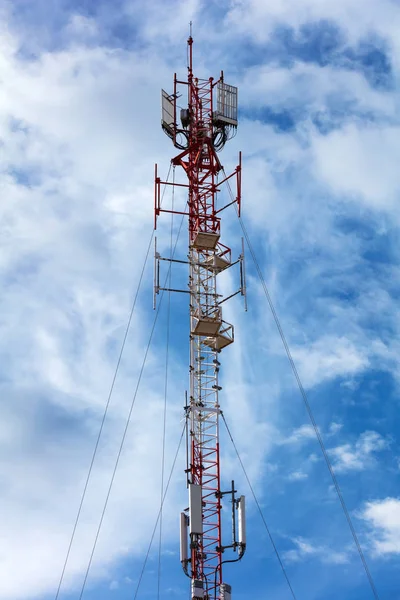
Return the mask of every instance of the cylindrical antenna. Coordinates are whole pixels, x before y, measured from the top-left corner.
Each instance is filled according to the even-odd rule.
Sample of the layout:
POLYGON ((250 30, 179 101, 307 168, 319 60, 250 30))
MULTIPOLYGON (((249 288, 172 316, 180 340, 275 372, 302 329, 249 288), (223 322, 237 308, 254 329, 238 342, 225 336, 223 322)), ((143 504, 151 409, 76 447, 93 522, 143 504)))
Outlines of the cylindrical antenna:
POLYGON ((231 500, 232 504, 232 540, 234 547, 236 543, 236 529, 235 508, 235 493, 234 480, 232 480, 231 483, 231 492, 232 496, 231 500))
POLYGON ((246 532, 245 509, 245 496, 243 495, 239 497, 238 506, 238 535, 239 551, 239 555, 243 555, 246 547, 246 532))
POLYGON ((189 558, 188 553, 188 517, 183 511, 180 515, 180 560, 185 570, 189 558))

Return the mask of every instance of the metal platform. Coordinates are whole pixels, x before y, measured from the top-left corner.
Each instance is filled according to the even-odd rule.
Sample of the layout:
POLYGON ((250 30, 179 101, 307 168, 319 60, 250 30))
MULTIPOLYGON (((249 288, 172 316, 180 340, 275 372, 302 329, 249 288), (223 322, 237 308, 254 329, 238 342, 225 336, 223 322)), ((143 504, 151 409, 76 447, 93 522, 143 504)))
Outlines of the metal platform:
POLYGON ((207 267, 206 268, 217 273, 219 273, 227 268, 231 265, 230 261, 217 255, 209 255, 203 264, 207 267))
POLYGON ((214 316, 206 316, 202 315, 197 318, 193 318, 194 326, 192 330, 192 335, 207 336, 217 336, 222 323, 221 315, 218 311, 214 316))
POLYGON ((209 347, 217 351, 221 350, 227 346, 234 342, 234 329, 232 325, 227 323, 223 321, 219 330, 217 334, 212 337, 210 336, 205 339, 203 343, 209 347))
POLYGON ((220 238, 220 233, 206 232, 198 231, 195 235, 195 237, 192 243, 192 247, 199 249, 205 249, 214 250, 216 247, 220 238))

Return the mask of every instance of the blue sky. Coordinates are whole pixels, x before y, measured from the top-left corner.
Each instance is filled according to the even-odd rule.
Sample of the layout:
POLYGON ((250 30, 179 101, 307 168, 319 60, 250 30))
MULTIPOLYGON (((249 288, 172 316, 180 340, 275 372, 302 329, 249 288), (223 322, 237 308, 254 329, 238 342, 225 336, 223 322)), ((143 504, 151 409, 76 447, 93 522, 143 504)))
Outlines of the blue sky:
MULTIPOLYGON (((400 599, 397 571, 400 552, 399 343, 400 252, 398 199, 400 187, 399 41, 400 7, 394 0, 338 1, 313 0, 159 1, 56 1, 0 0, 1 282, 0 338, 1 460, 0 600, 50 600, 54 597, 133 298, 152 230, 154 162, 165 178, 174 149, 160 128, 160 88, 170 90, 174 71, 185 75, 187 24, 193 19, 197 75, 216 76, 224 69, 226 81, 239 87, 240 123, 238 134, 220 156, 228 172, 235 166, 239 149, 243 152, 243 216, 381 598, 400 599)), ((248 313, 237 298, 226 306, 225 319, 235 324, 235 343, 222 354, 222 406, 298 599, 363 600, 373 598, 257 277, 248 254, 248 313)), ((132 599, 159 507, 167 303, 163 303, 83 599, 132 599)), ((147 266, 103 436, 60 595, 61 600, 78 598, 110 478, 152 325, 152 260, 147 266)), ((226 485, 232 477, 248 499, 248 552, 240 565, 226 567, 225 580, 233 585, 233 598, 266 597, 285 600, 291 597, 228 439, 223 433, 223 468, 226 485)), ((187 374, 186 297, 171 297, 171 338, 168 392, 166 463, 168 472, 179 440, 187 374)), ((188 588, 178 557, 178 514, 187 504, 181 453, 164 508, 161 594, 170 598, 187 598, 188 588)), ((138 598, 157 594, 157 542, 153 548, 138 598)), ((237 256, 241 250, 240 231, 233 212, 226 212, 222 237, 237 256)), ((168 253, 170 222, 165 216, 157 232, 160 248, 168 253)), ((233 276, 221 278, 224 291, 235 288, 233 276)), ((185 231, 179 238, 178 251, 185 256, 185 231)), ((176 282, 185 275, 174 271, 176 282)))

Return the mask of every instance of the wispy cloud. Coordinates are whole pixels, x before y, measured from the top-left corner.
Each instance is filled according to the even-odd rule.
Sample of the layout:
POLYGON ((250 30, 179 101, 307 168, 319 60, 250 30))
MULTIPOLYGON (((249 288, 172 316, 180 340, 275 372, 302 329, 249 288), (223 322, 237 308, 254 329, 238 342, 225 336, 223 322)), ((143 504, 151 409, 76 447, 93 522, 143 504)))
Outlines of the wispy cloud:
POLYGON ((297 444, 315 438, 315 431, 311 425, 304 424, 300 427, 293 430, 291 434, 287 437, 281 439, 279 443, 283 445, 292 444, 297 444))
MULTIPOLYGON (((285 437, 281 437, 278 442, 281 445, 288 445, 301 444, 306 442, 310 440, 315 440, 317 439, 315 431, 313 426, 308 424, 304 424, 299 427, 293 430, 289 435, 285 437)), ((333 437, 341 431, 343 424, 332 422, 329 427, 329 429, 325 435, 328 437, 333 437)))
POLYGON ((323 563, 334 565, 342 565, 347 563, 351 560, 348 551, 337 551, 325 546, 315 545, 309 541, 300 537, 291 539, 295 547, 291 550, 284 552, 284 559, 289 562, 297 562, 311 560, 317 560, 323 563))
POLYGON ((329 450, 331 456, 333 461, 333 465, 336 472, 362 471, 369 467, 374 466, 375 462, 374 455, 388 448, 389 444, 388 440, 384 438, 378 433, 374 431, 367 431, 360 435, 358 440, 353 444, 348 443, 329 450))
POLYGON ((332 422, 329 427, 329 435, 333 436, 340 432, 341 431, 343 427, 343 423, 340 423, 332 422))
POLYGON ((368 367, 369 362, 368 358, 363 351, 352 342, 344 337, 336 337, 332 336, 323 336, 313 343, 309 344, 307 348, 303 347, 293 347, 292 352, 293 356, 298 366, 303 381, 306 386, 313 386, 324 381, 338 376, 343 377, 352 376, 362 371, 368 367))
POLYGON ((294 471, 288 475, 287 480, 293 482, 300 481, 304 480, 308 478, 308 474, 302 471, 294 471))

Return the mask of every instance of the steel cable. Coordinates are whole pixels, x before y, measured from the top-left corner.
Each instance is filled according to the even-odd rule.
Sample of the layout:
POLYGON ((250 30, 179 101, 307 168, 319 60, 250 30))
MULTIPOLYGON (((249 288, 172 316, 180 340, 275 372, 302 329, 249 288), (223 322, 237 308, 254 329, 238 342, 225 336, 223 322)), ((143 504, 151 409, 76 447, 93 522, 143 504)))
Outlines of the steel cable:
MULTIPOLYGON (((167 311, 166 334, 165 378, 164 387, 163 422, 162 445, 161 476, 161 483, 160 490, 161 504, 159 536, 158 563, 157 590, 157 599, 160 600, 161 568, 162 537, 163 523, 163 513, 162 509, 164 488, 165 454, 166 432, 167 399, 168 393, 168 378, 169 356, 170 330, 171 296, 172 272, 172 263, 171 261, 168 276, 168 298, 167 311)), ((170 259, 173 260, 173 217, 175 194, 175 165, 173 168, 172 195, 170 235, 170 259)))
MULTIPOLYGON (((374 596, 375 600, 379 600, 379 596, 365 557, 340 487, 334 471, 333 466, 320 433, 307 395, 298 372, 278 316, 270 295, 246 228, 241 217, 237 215, 245 239, 251 255, 258 276, 276 325, 288 359, 290 364, 305 406, 323 455, 338 497, 350 530, 361 561, 374 596)), ((233 200, 233 194, 228 181, 228 188, 233 200)))
MULTIPOLYGON (((137 383, 130 407, 121 441, 112 475, 104 504, 92 549, 81 590, 79 597, 79 600, 81 600, 85 589, 88 576, 90 570, 98 540, 108 503, 122 451, 129 426, 132 414, 148 355, 158 318, 161 308, 164 295, 164 291, 162 291, 159 303, 153 322, 141 367, 137 383)), ((184 217, 183 215, 178 231, 173 252, 173 256, 174 256, 178 242, 184 217)), ((168 280, 171 263, 170 263, 165 280, 164 288, 168 280)))
POLYGON ((134 600, 136 600, 137 596, 143 577, 144 573, 150 553, 152 545, 157 528, 158 524, 165 500, 168 490, 179 452, 183 437, 186 428, 186 424, 185 424, 182 431, 179 442, 177 450, 174 458, 170 473, 163 496, 157 518, 154 526, 149 544, 142 567, 137 585, 134 596, 134 600))
POLYGON ((261 507, 249 478, 243 462, 240 455, 237 447, 234 440, 223 413, 221 411, 221 415, 234 449, 239 461, 248 484, 267 533, 281 568, 283 574, 285 578, 293 599, 296 600, 296 597, 294 591, 283 563, 278 550, 271 533, 263 513, 261 507))
MULTIPOLYGON (((114 373, 107 400, 103 414, 99 431, 96 441, 84 486, 72 532, 67 551, 56 593, 55 600, 58 600, 65 573, 72 547, 87 491, 99 445, 110 404, 121 362, 122 357, 125 347, 137 301, 149 255, 154 236, 154 231, 153 229, 146 252, 144 261, 128 320, 114 373)), ((170 166, 166 181, 168 181, 171 170, 171 164, 170 166)), ((162 196, 161 203, 165 193, 166 186, 165 184, 162 196)))

